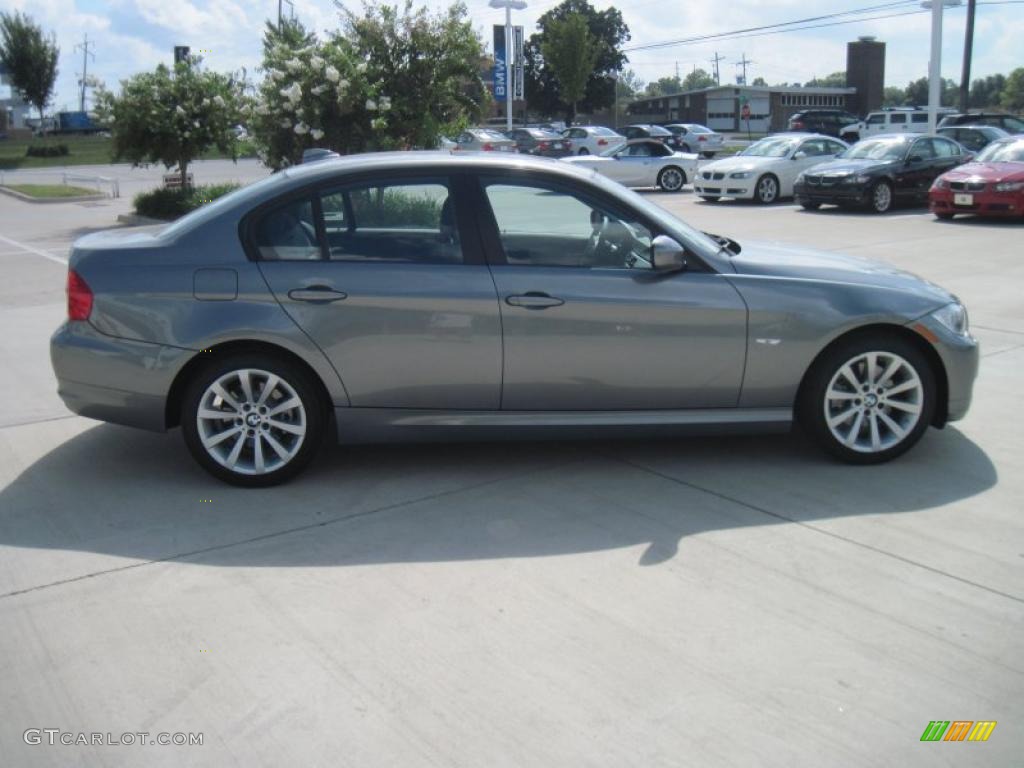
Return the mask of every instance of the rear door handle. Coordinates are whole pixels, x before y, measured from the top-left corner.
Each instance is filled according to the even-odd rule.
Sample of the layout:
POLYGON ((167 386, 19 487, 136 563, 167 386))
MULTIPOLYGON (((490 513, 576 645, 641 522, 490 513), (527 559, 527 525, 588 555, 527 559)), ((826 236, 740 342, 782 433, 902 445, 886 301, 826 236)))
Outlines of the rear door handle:
POLYGON ((565 300, 540 292, 529 292, 525 294, 507 296, 505 302, 511 306, 521 307, 529 309, 543 309, 563 305, 565 300))
POLYGON ((316 285, 298 289, 293 289, 288 292, 289 298, 298 301, 302 301, 318 303, 329 303, 347 298, 347 294, 324 285, 316 285))

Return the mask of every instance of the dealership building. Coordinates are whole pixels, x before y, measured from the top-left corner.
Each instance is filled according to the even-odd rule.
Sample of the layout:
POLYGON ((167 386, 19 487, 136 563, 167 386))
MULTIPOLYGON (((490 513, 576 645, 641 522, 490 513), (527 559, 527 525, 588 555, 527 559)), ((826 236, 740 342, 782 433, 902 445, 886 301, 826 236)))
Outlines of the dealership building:
POLYGON ((814 108, 844 109, 860 117, 881 107, 884 93, 885 44, 870 37, 863 37, 847 45, 846 87, 753 86, 739 85, 723 85, 633 101, 627 108, 628 120, 635 123, 699 123, 717 131, 766 133, 786 130, 791 115, 803 110, 814 108))

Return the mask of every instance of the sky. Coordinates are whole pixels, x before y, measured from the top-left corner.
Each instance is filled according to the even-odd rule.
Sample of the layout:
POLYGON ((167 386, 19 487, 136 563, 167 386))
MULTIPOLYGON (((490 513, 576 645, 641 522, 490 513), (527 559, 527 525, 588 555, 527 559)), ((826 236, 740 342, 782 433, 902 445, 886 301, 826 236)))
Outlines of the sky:
MULTIPOLYGON (((277 18, 277 0, 0 0, 0 11, 22 10, 56 35, 61 51, 54 109, 77 109, 82 53, 74 49, 87 34, 96 57, 87 64, 90 71, 112 88, 129 75, 172 60, 173 45, 182 44, 203 55, 208 67, 233 72, 245 67, 251 77, 260 63, 262 29, 266 18, 277 18)), ((754 63, 748 66, 748 81, 760 76, 770 83, 803 81, 845 69, 845 43, 868 34, 887 43, 886 84, 902 86, 927 74, 930 43, 930 14, 923 12, 914 15, 737 40, 631 52, 629 65, 645 82, 696 67, 712 70, 710 60, 717 52, 725 58, 720 65, 722 82, 733 81, 739 70, 735 63, 745 56, 754 63)), ((591 0, 599 10, 614 5, 621 11, 633 37, 627 47, 740 29, 886 4, 888 0, 728 0, 721 2, 670 0, 621 0, 615 3, 591 0)), ((978 0, 972 79, 1024 66, 1021 42, 1024 37, 1024 3, 978 0)), ((962 6, 946 11, 942 60, 942 74, 959 82, 966 12, 962 6)), ((320 32, 338 28, 338 12, 331 0, 294 0, 284 4, 286 14, 292 11, 310 28, 320 32)), ((472 21, 489 47, 492 24, 504 24, 504 11, 489 8, 484 0, 467 3, 472 21)), ((536 19, 561 0, 540 0, 513 14, 513 23, 525 25, 527 36, 535 30, 536 19)), ((428 7, 442 8, 442 0, 429 0, 428 7)), ((901 8, 875 11, 875 15, 895 12, 901 8)))

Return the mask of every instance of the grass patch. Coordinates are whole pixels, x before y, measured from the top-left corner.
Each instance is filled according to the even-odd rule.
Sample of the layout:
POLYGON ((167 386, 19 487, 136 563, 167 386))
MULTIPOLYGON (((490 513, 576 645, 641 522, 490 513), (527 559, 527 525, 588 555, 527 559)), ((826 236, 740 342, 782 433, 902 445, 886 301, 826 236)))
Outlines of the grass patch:
POLYGON ((135 211, 140 215, 163 220, 174 220, 240 187, 240 184, 226 183, 224 184, 206 185, 184 189, 169 189, 161 188, 138 194, 134 199, 135 211))
POLYGON ((49 199, 86 196, 98 194, 97 190, 86 188, 56 184, 12 184, 5 187, 7 188, 35 198, 49 199))
MULTIPOLYGON (((115 161, 112 157, 112 138, 96 135, 84 136, 60 135, 27 139, 0 139, 0 170, 13 170, 27 168, 61 167, 83 165, 101 165, 125 161, 115 161), (62 153, 62 147, 66 147, 66 152, 62 153)), ((257 156, 252 141, 241 141, 239 147, 239 158, 257 156)), ((203 154, 202 159, 222 159, 231 157, 215 149, 203 154)))

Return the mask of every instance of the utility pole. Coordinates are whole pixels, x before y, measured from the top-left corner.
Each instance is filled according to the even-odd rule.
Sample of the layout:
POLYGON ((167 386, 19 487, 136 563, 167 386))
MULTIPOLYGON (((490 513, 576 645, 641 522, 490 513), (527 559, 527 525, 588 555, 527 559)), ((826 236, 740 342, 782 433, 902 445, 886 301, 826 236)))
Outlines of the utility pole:
POLYGON ((715 57, 709 62, 713 63, 714 69, 714 76, 716 84, 720 86, 719 63, 720 61, 724 60, 725 57, 719 55, 716 50, 715 57))
POLYGON ((959 107, 961 112, 967 112, 969 101, 969 92, 973 45, 976 4, 976 0, 968 0, 962 75, 960 88, 959 107))
POLYGON ((737 66, 741 66, 743 71, 742 78, 742 85, 747 85, 747 66, 755 62, 747 59, 744 51, 741 61, 735 63, 737 66))
POLYGON ((80 111, 85 112, 86 91, 87 83, 87 65, 90 55, 95 61, 95 54, 90 50, 90 46, 94 46, 94 42, 89 41, 86 34, 83 38, 83 43, 75 45, 74 51, 81 49, 83 53, 83 65, 82 74, 80 82, 81 87, 80 96, 80 111))
POLYGON ((282 8, 283 2, 287 2, 290 7, 291 14, 290 18, 294 19, 294 5, 292 0, 278 0, 278 18, 277 23, 278 31, 280 31, 282 27, 282 8))

